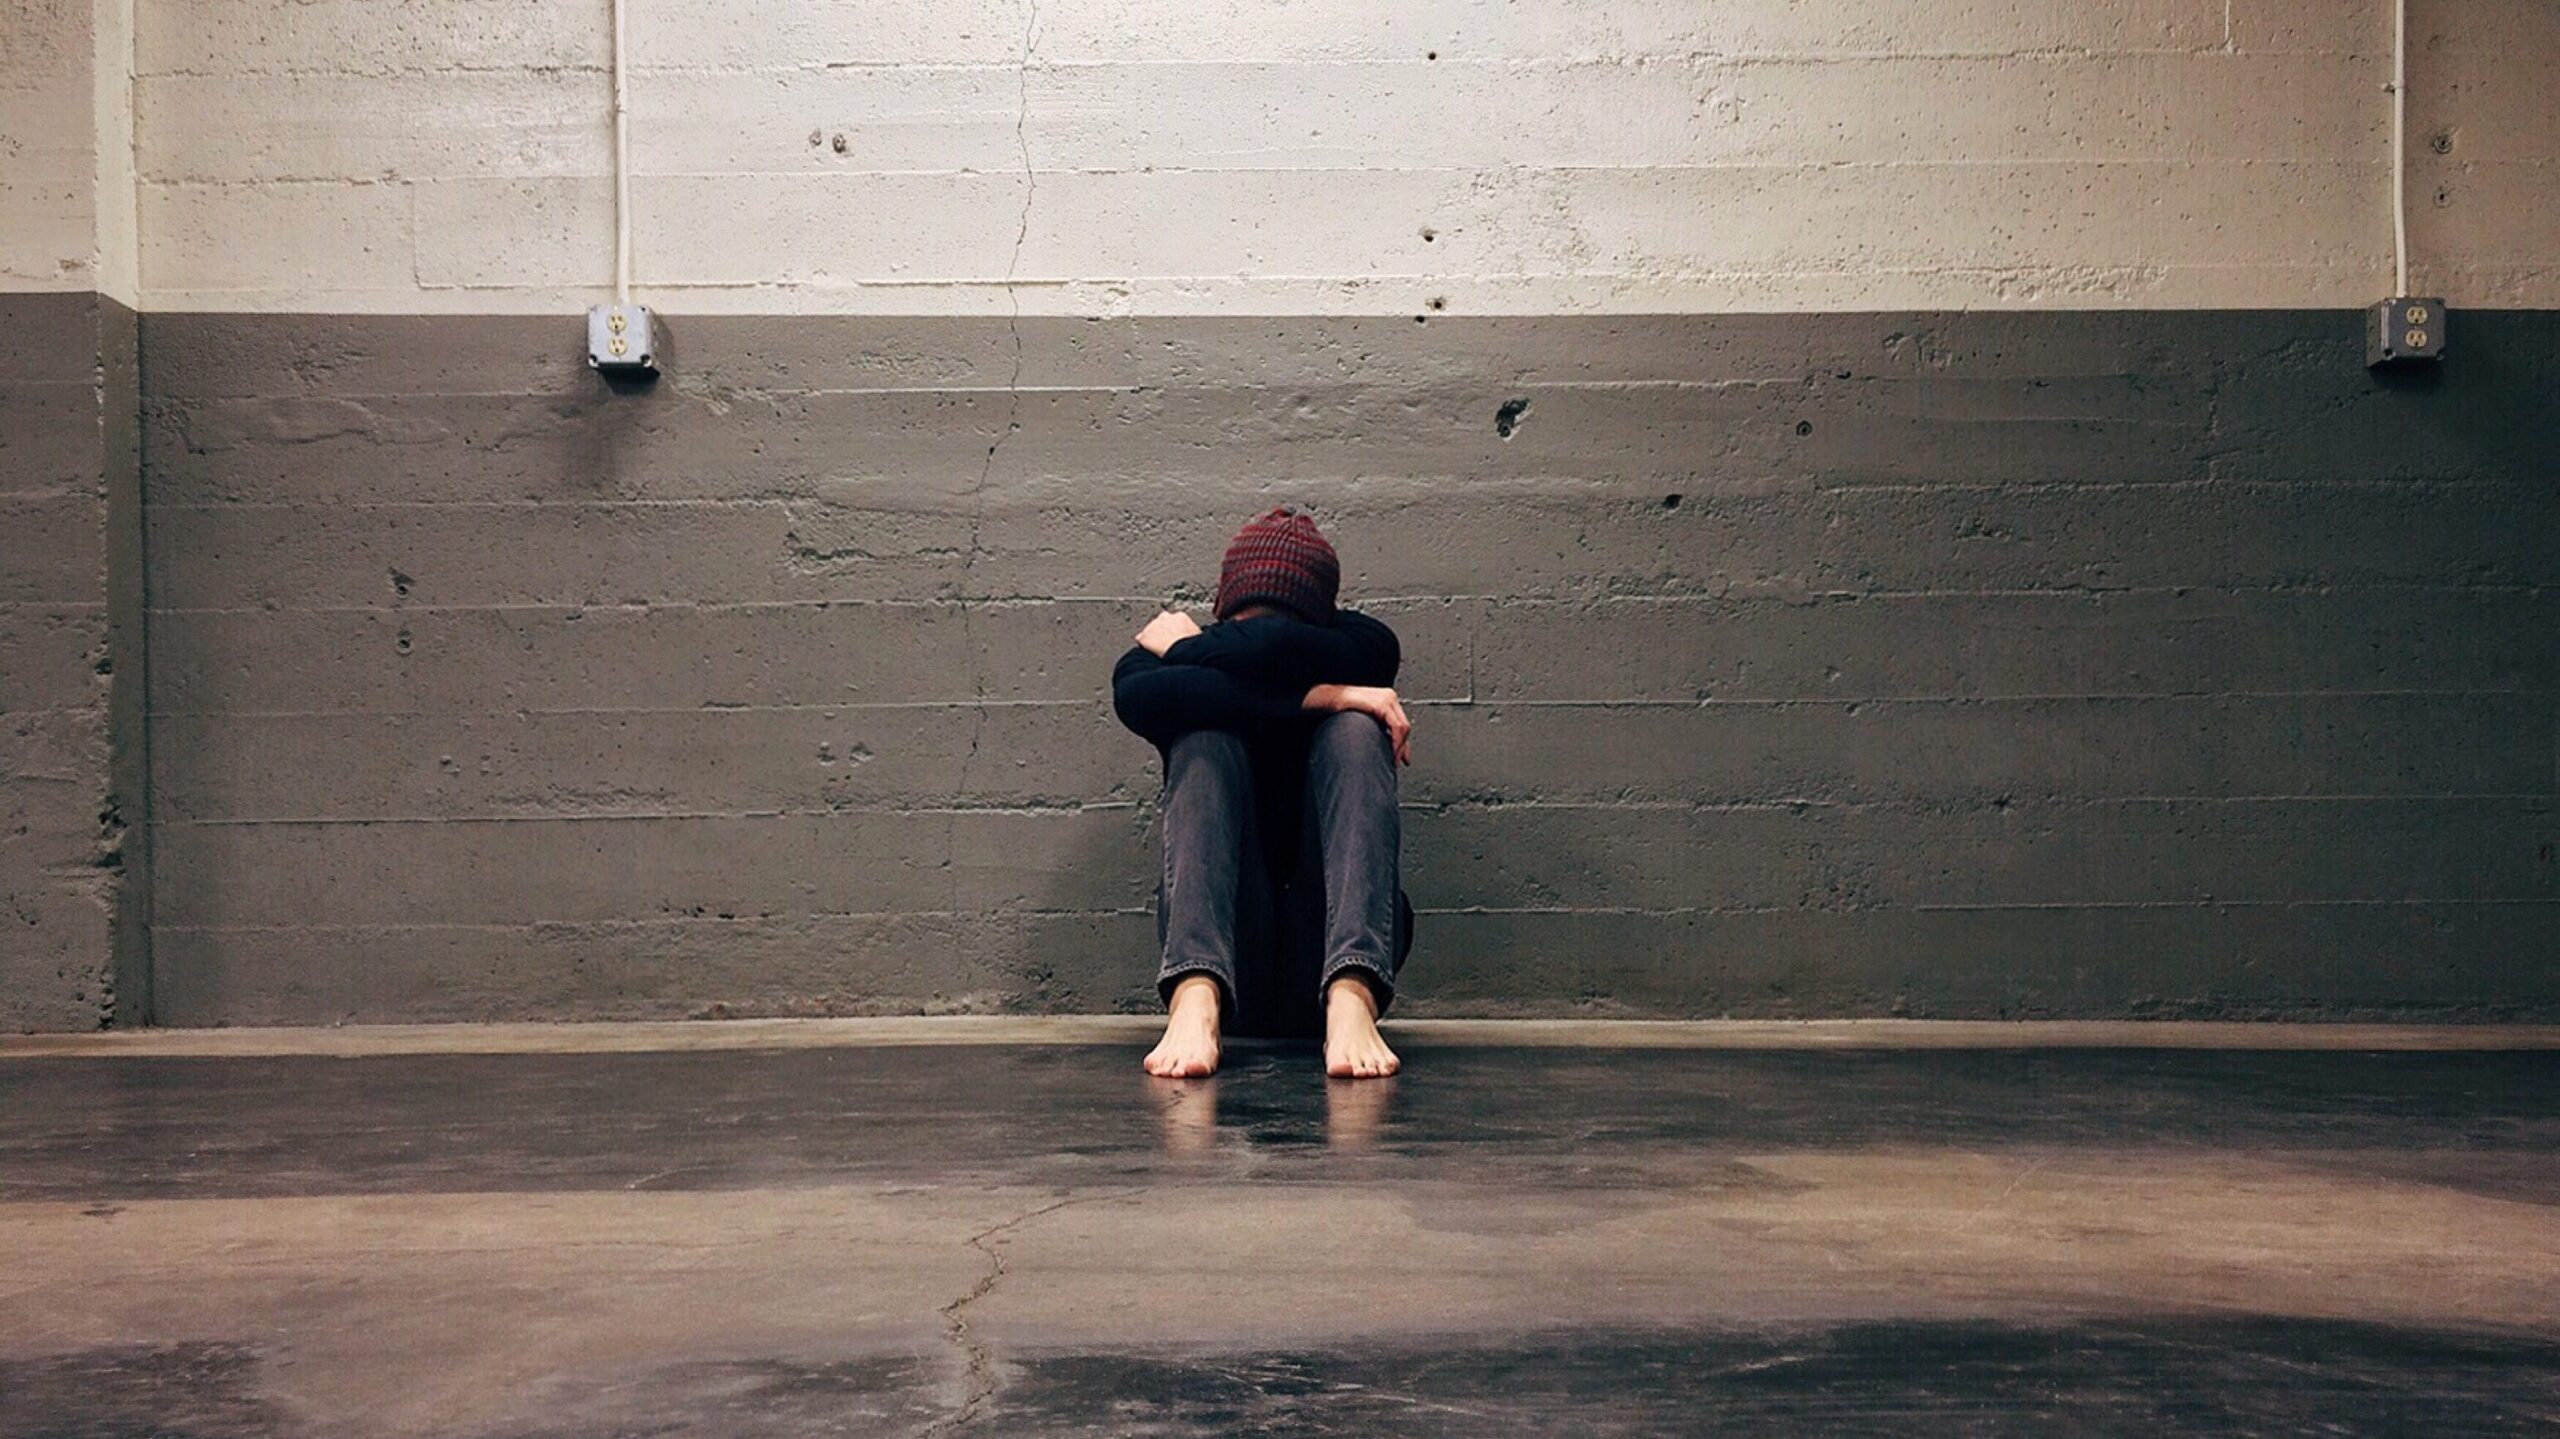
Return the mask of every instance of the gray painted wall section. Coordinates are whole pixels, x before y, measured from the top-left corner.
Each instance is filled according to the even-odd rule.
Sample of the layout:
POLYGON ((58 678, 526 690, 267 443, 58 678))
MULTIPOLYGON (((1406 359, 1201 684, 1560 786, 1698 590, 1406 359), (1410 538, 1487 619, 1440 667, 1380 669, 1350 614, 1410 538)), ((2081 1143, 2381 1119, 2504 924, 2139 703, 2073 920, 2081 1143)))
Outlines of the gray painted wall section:
POLYGON ((136 316, 120 303, 88 292, 0 295, 0 1030, 75 1030, 148 1016, 148 849, 143 817, 143 668, 136 316))
POLYGON ((116 870, 112 950, 116 985, 112 1024, 128 1026, 153 1022, 152 907, 155 895, 149 799, 148 650, 144 497, 141 468, 140 323, 138 313, 102 295, 99 369, 104 521, 107 531, 104 588, 107 624, 110 761, 108 798, 100 814, 102 859, 116 870))
POLYGON ((2348 313, 2015 313, 1475 319, 674 319, 670 377, 646 395, 609 395, 579 363, 576 318, 149 315, 143 321, 159 1019, 177 1024, 1145 1007, 1151 1001, 1154 755, 1109 718, 1107 666, 1159 600, 1202 600, 1232 526, 1278 498, 1312 504, 1343 551, 1346 593, 1403 632, 1418 729, 1407 787, 1414 1014, 2560 1016, 2559 500, 2552 485, 2560 314, 2460 314, 2441 378, 2384 385, 2366 374, 2348 313))

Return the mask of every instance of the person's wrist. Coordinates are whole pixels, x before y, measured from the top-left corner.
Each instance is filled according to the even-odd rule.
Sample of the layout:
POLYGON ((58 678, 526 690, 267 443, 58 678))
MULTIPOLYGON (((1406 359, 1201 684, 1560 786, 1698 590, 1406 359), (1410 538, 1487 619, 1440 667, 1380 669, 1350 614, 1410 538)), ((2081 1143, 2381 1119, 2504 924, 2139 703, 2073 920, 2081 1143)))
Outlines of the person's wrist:
POLYGON ((1345 687, 1339 684, 1321 683, 1311 687, 1302 700, 1302 708, 1309 710, 1337 710, 1341 708, 1345 687))

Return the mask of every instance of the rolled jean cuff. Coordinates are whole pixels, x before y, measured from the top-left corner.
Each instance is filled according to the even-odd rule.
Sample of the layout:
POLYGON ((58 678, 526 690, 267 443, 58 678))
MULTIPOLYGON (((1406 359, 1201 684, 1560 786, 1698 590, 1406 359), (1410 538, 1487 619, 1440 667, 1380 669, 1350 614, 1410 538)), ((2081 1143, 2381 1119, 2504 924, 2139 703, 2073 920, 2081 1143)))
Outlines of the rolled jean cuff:
POLYGON ((1319 1005, 1323 1001, 1332 983, 1346 974, 1355 974, 1367 981, 1381 1017, 1385 1014, 1395 997, 1395 985, 1392 977, 1384 966, 1369 958, 1358 956, 1346 956, 1327 961, 1319 986, 1319 1005))
POLYGON ((1157 981, 1161 1004, 1169 1008, 1173 992, 1181 980, 1196 975, 1204 975, 1212 979, 1218 987, 1221 1017, 1232 1017, 1235 1013, 1236 978, 1231 970, 1203 962, 1168 966, 1160 970, 1157 981))

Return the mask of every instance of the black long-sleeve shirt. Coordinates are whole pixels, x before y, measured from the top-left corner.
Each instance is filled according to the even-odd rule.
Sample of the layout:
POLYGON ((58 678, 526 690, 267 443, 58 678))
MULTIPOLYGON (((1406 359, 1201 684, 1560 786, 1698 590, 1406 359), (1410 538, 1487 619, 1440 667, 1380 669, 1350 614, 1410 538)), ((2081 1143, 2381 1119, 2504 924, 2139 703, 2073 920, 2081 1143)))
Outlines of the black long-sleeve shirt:
POLYGON ((1372 617, 1339 609, 1332 624, 1315 624, 1277 613, 1224 621, 1171 645, 1161 658, 1136 645, 1120 658, 1113 671, 1114 710, 1127 728, 1165 749, 1180 735, 1199 729, 1229 729, 1251 742, 1299 735, 1319 715, 1300 708, 1306 690, 1317 684, 1392 685, 1400 664, 1400 643, 1391 628, 1372 617))
POLYGON ((1275 875, 1285 874, 1297 859, 1306 741, 1322 713, 1301 708, 1305 692, 1315 684, 1392 685, 1402 657, 1398 637, 1383 621, 1339 609, 1332 624, 1315 624, 1278 613, 1220 622, 1169 647, 1162 658, 1135 645, 1114 665, 1114 710, 1124 725, 1165 752, 1181 735, 1203 729, 1226 729, 1244 738, 1253 769, 1257 812, 1266 865, 1275 875))

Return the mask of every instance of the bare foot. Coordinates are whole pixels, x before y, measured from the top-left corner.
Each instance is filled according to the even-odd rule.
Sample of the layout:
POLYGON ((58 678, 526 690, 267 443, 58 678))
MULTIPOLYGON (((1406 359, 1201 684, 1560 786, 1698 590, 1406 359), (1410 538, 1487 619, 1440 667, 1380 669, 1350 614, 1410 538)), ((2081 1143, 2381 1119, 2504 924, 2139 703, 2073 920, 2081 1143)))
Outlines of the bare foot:
POLYGON ((1205 974, 1193 974, 1178 981, 1168 1005, 1168 1023, 1162 1039, 1142 1063, 1148 1073, 1161 1077, 1200 1077, 1214 1073, 1219 1061, 1219 991, 1216 981, 1205 974))
POLYGON ((1364 1078, 1391 1075, 1400 1068, 1400 1061, 1378 1032, 1376 1000, 1366 981, 1348 974, 1327 986, 1325 1055, 1326 1071, 1329 1077, 1364 1078))

